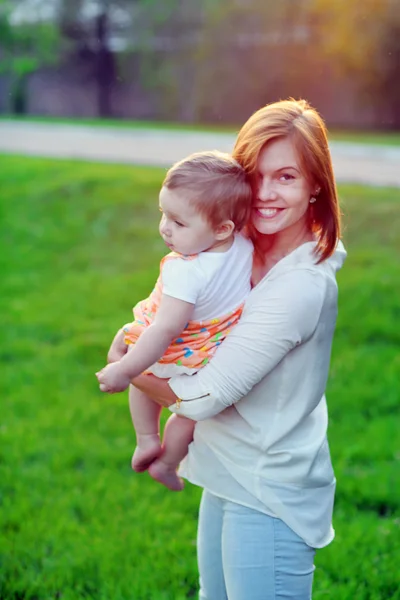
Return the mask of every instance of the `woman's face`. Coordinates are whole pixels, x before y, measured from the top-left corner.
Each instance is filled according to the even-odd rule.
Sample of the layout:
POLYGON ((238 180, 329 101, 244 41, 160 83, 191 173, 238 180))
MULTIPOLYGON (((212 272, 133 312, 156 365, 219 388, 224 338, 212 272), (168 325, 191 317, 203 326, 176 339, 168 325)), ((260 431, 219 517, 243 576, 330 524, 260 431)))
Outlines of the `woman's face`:
POLYGON ((279 138, 268 143, 260 153, 257 165, 256 197, 253 204, 252 221, 255 228, 259 233, 269 235, 292 230, 294 235, 307 226, 307 214, 310 199, 315 191, 311 186, 301 171, 296 150, 290 138, 279 138))

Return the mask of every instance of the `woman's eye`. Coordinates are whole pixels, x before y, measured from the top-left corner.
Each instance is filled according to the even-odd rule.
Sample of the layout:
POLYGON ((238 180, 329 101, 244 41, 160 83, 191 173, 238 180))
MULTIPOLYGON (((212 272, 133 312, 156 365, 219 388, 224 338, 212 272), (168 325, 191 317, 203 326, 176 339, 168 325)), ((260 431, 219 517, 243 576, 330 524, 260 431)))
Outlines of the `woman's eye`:
POLYGON ((280 179, 284 181, 288 181, 294 179, 294 176, 288 173, 283 173, 280 177, 280 179))

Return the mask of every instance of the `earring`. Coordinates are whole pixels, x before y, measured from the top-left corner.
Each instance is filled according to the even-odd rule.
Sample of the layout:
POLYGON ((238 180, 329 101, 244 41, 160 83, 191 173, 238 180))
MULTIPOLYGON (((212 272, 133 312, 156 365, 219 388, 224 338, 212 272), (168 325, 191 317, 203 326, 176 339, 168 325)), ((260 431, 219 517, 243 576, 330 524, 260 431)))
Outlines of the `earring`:
POLYGON ((316 202, 316 198, 315 197, 311 197, 309 202, 312 204, 316 202))

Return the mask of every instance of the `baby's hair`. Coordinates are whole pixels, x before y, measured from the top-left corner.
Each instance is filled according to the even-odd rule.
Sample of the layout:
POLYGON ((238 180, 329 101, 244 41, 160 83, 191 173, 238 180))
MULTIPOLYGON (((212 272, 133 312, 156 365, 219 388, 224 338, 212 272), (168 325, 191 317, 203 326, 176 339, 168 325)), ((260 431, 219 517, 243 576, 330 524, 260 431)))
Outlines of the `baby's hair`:
POLYGON ((244 169, 231 155, 217 151, 206 151, 193 154, 174 164, 169 170, 162 185, 171 190, 180 190, 188 195, 188 201, 192 203, 198 212, 215 228, 226 220, 230 220, 234 223, 236 231, 240 231, 249 221, 252 199, 252 190, 250 181, 244 169))

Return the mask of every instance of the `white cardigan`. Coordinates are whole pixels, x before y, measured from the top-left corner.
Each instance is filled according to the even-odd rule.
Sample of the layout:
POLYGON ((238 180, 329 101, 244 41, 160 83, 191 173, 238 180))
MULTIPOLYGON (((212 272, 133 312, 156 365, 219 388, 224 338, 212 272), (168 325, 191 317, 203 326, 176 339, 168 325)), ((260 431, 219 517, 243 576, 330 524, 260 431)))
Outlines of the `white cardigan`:
POLYGON ((341 241, 332 257, 317 265, 314 253, 315 243, 308 241, 275 265, 252 291, 246 302, 241 319, 223 343, 210 363, 194 375, 173 377, 169 382, 172 389, 182 401, 170 407, 171 411, 197 421, 194 440, 181 467, 181 474, 192 482, 223 498, 246 505, 281 519, 311 546, 317 548, 327 545, 334 537, 331 523, 335 485, 327 438, 327 409, 324 393, 328 375, 332 341, 337 313, 337 288, 335 273, 343 264, 346 254, 341 241))

